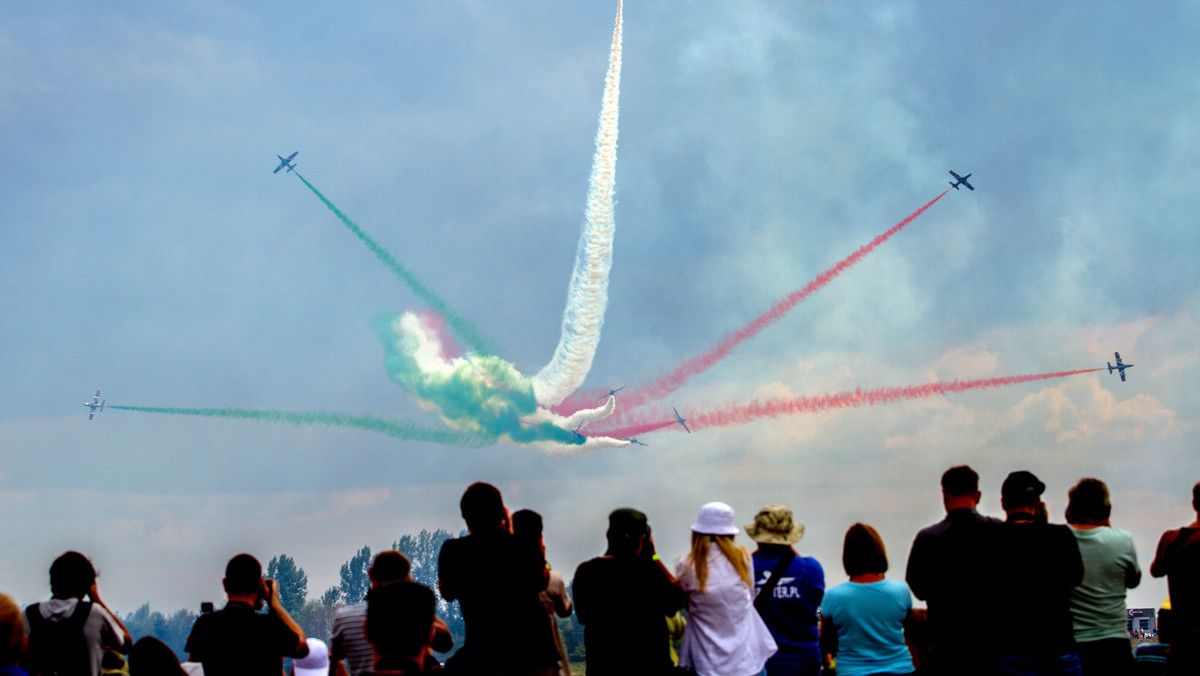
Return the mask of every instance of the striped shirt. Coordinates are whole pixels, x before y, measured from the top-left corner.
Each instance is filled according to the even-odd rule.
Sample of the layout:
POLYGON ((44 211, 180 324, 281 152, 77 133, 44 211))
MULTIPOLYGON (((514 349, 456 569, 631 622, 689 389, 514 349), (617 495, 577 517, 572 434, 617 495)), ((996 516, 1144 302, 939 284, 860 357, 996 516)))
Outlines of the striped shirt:
POLYGON ((374 664, 372 647, 366 638, 364 628, 367 612, 367 602, 363 601, 350 606, 339 608, 335 614, 332 631, 333 655, 335 659, 344 659, 347 672, 352 676, 372 671, 374 664))

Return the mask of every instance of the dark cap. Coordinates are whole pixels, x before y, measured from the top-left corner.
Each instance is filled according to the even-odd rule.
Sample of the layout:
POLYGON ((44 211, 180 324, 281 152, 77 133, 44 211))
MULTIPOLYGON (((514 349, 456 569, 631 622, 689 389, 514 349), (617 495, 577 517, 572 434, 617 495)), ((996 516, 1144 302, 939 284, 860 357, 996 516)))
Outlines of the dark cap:
POLYGON ((631 508, 620 508, 609 514, 609 528, 610 534, 618 534, 636 536, 647 535, 651 532, 646 515, 641 511, 631 508))
POLYGON ((1009 507, 1016 508, 1036 505, 1046 486, 1031 472, 1021 470, 1010 473, 1002 484, 1001 494, 1003 502, 1009 507))

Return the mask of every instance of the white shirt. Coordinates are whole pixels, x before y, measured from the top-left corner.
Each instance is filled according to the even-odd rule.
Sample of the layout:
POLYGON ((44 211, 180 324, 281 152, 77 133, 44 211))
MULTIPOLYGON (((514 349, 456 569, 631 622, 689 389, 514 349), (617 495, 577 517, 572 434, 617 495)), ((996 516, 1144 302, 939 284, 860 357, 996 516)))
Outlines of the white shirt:
MULTIPOLYGON (((688 622, 680 650, 680 666, 693 667, 700 676, 755 676, 762 671, 768 658, 776 652, 777 646, 768 629, 753 605, 752 591, 716 546, 710 546, 708 553, 708 571, 704 593, 700 592, 689 555, 684 557, 676 563, 676 574, 688 598, 688 622)), ((746 565, 753 570, 750 554, 745 552, 746 565)))

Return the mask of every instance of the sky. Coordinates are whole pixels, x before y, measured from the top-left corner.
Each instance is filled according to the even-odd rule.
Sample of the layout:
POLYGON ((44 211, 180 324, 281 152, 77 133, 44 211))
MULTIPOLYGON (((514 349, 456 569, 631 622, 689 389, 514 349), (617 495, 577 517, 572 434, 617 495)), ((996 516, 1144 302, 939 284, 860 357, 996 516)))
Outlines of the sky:
MULTIPOLYGON (((761 399, 1102 367, 1118 350, 1134 367, 1125 383, 1104 371, 915 401, 785 417, 687 434, 676 426, 642 437, 647 444, 558 459, 508 444, 474 448, 406 441, 354 429, 170 416, 108 409, 89 422, 82 404, 98 389, 110 405, 332 411, 443 425, 388 378, 374 319, 424 307, 295 176, 270 171, 293 150, 300 173, 530 376, 555 350, 581 226, 616 2, 359 2, 319 8, 280 2, 53 2, 0 4, 0 495, 0 589, 26 604, 48 596, 48 564, 66 549, 85 551, 99 568, 101 596, 122 614, 146 602, 165 612, 221 598, 222 567, 234 553, 289 554, 307 571, 311 596, 336 583, 338 568, 365 544, 378 551, 408 532, 462 528, 457 499, 473 480, 496 483, 509 506, 543 513, 548 560, 566 574, 603 550, 607 513, 625 505, 645 510, 664 559, 682 556, 699 506, 727 501, 745 524, 762 505, 788 504, 807 530, 797 549, 823 563, 829 585, 842 582, 841 537, 856 520, 876 526, 888 546, 892 577, 901 577, 913 535, 942 516, 938 479, 947 467, 967 463, 981 473, 982 512, 1000 516, 999 486, 1009 471, 1026 468, 1044 479, 1051 517, 1061 523, 1068 488, 1088 475, 1109 483, 1115 526, 1131 531, 1147 570, 1160 532, 1189 523, 1200 425, 1198 328, 1200 99, 1200 7, 1191 2, 1097 8, 1087 3, 836 2, 636 2, 625 4, 614 249, 605 326, 585 388, 638 387, 716 343, 947 189, 948 169, 971 174, 976 191, 951 191, 910 225, 772 326, 660 403, 683 413, 761 399)), ((1130 607, 1158 606, 1167 586, 1149 577, 1127 597, 1130 607)))

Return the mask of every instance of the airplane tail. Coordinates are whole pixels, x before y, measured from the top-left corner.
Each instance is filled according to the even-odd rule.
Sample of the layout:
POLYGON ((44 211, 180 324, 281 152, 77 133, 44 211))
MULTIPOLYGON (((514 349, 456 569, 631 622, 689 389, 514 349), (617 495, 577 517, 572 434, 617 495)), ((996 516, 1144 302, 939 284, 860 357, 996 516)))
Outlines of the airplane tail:
POLYGON ((1108 372, 1111 374, 1113 372, 1114 368, 1109 362, 1106 362, 1108 368, 1108 372))
POLYGON ((103 400, 99 408, 100 411, 103 411, 104 407, 106 403, 106 400, 103 400))
POLYGON ((958 184, 957 184, 953 182, 949 182, 949 186, 950 184, 955 190, 959 190, 958 184))

